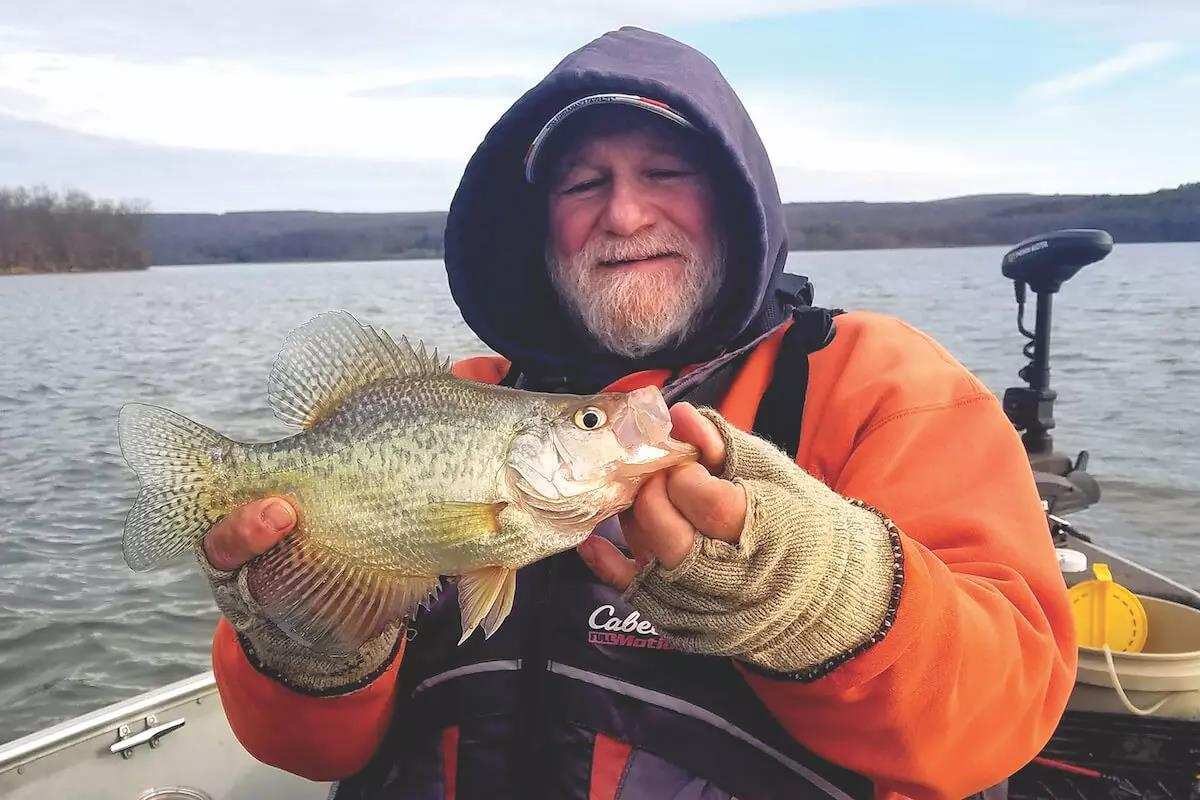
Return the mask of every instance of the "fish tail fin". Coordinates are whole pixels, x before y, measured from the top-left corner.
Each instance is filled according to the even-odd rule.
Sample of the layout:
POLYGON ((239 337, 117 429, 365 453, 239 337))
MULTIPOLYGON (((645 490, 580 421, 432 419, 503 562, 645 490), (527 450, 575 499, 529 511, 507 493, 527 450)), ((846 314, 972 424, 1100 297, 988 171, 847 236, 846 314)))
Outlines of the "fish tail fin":
POLYGON ((120 445, 124 458, 141 480, 140 492, 126 519, 123 541, 125 563, 136 572, 160 566, 191 549, 227 510, 220 507, 213 493, 213 466, 233 441, 172 411, 149 405, 130 403, 121 408, 118 425, 120 445))

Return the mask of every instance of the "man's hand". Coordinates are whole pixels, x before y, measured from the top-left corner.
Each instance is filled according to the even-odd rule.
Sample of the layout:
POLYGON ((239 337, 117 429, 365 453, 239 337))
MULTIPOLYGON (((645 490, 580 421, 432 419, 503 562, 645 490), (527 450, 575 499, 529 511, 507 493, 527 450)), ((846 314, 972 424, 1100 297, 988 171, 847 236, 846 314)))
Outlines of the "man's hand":
POLYGON ((248 503, 229 514, 214 526, 203 539, 204 552, 211 566, 221 571, 230 571, 238 568, 256 556, 266 552, 295 526, 296 514, 292 506, 285 500, 273 497, 248 503))
POLYGON ((217 608, 237 632, 247 657, 255 666, 291 689, 310 694, 331 695, 354 689, 389 663, 397 651, 397 638, 404 627, 404 620, 386 620, 374 638, 367 640, 351 655, 336 655, 317 651, 286 633, 264 613, 252 590, 253 575, 233 571, 270 549, 295 527, 297 519, 295 508, 284 498, 271 497, 249 503, 233 511, 211 528, 202 541, 203 559, 198 559, 211 584, 217 608))
POLYGON ((656 557, 665 569, 677 567, 692 550, 696 535, 737 543, 746 515, 746 496, 741 486, 713 476, 722 470, 725 460, 725 445, 715 425, 688 403, 679 403, 671 408, 673 438, 694 444, 700 450, 700 463, 691 463, 655 474, 641 488, 632 507, 620 515, 623 534, 637 561, 628 559, 611 543, 599 536, 591 536, 577 548, 581 557, 602 581, 621 591, 626 589, 643 564, 656 557))

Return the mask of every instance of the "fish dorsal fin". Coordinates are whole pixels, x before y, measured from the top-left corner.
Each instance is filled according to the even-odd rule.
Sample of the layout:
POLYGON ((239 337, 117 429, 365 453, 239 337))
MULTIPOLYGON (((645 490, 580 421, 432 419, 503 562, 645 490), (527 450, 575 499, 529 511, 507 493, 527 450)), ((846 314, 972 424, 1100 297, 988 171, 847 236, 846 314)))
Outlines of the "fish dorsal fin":
POLYGON ((321 314, 289 334, 275 361, 268 379, 268 399, 277 417, 287 424, 308 428, 329 417, 356 391, 382 380, 412 377, 427 377, 448 373, 448 363, 439 362, 436 352, 428 354, 421 343, 414 347, 403 336, 398 343, 385 332, 362 323, 344 310, 321 314))

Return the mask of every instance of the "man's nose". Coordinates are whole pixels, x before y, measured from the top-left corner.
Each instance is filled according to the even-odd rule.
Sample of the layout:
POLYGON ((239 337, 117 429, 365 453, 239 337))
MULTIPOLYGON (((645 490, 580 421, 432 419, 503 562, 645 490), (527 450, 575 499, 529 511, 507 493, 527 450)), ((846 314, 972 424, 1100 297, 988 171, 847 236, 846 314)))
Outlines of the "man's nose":
POLYGON ((656 218, 656 212, 651 202, 633 181, 617 179, 613 181, 606 209, 606 226, 609 233, 624 237, 629 236, 652 224, 656 218))

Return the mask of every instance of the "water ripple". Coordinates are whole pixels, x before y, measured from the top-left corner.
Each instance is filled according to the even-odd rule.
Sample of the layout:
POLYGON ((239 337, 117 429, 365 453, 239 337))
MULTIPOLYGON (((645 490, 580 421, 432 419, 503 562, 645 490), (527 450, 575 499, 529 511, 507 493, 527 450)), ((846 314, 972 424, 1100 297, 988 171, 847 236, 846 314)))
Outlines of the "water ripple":
MULTIPOLYGON (((127 570, 120 556, 121 530, 138 485, 120 458, 115 422, 120 405, 133 400, 167 406, 236 438, 268 441, 288 432, 271 415, 265 399, 266 375, 287 331, 323 311, 341 307, 396 334, 416 335, 457 357, 487 351, 460 320, 438 261, 369 264, 255 265, 158 268, 136 273, 25 277, 18 282, 0 281, 0 610, 0 728, 10 738, 207 668, 209 640, 217 617, 206 585, 189 563, 138 575, 127 570)), ((1200 515, 1200 420, 1195 316, 1200 310, 1200 289, 1192 277, 1200 245, 1121 245, 1107 261, 1083 270, 1055 300, 1054 384, 1058 391, 1056 442, 1067 451, 1087 447, 1105 492, 1103 503, 1078 518, 1090 533, 1171 576, 1193 584, 1200 557, 1195 521, 1200 515)), ((932 334, 997 392, 1014 383, 1022 361, 1010 285, 999 276, 1000 247, 962 249, 792 254, 788 268, 812 276, 820 304, 876 310, 900 316, 932 334)))

